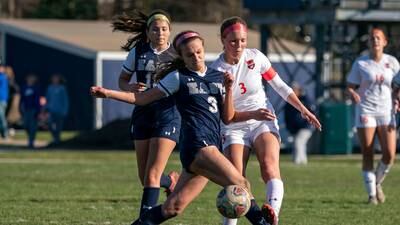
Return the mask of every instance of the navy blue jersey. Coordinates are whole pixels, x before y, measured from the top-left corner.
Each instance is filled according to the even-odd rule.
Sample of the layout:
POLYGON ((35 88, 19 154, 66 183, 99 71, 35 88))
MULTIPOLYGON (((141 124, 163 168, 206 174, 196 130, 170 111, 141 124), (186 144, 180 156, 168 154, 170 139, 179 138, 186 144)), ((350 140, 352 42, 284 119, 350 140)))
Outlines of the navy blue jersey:
MULTIPOLYGON (((145 106, 135 106, 132 114, 131 137, 133 139, 147 139, 153 137, 164 137, 164 133, 170 133, 163 130, 180 130, 180 117, 175 104, 175 99, 172 97, 165 98, 145 106), (170 123, 174 125, 170 128, 166 127, 170 123)), ((154 79, 154 75, 159 65, 165 62, 171 61, 177 56, 172 46, 165 50, 158 53, 153 49, 151 48, 149 43, 144 44, 140 44, 133 49, 132 49, 123 65, 123 68, 126 72, 135 73, 137 82, 145 83, 148 89, 152 88, 155 84, 154 79)), ((179 131, 175 136, 170 138, 176 142, 179 136, 179 131)))
POLYGON ((201 148, 206 146, 213 145, 220 149, 221 145, 220 128, 222 104, 224 91, 223 86, 223 73, 214 69, 208 68, 205 74, 202 76, 186 69, 174 72, 168 75, 160 81, 158 88, 169 96, 175 94, 177 106, 182 118, 182 138, 180 141, 181 159, 183 166, 187 169, 193 160, 197 151, 201 148))

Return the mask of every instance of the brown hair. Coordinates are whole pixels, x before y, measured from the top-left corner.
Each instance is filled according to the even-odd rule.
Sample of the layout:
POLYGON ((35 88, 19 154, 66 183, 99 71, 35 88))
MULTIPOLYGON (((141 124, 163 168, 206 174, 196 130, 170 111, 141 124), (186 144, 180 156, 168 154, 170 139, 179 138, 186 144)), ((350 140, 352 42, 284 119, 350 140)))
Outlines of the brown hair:
POLYGON ((386 41, 388 41, 387 35, 385 33, 384 29, 380 27, 373 27, 370 31, 369 35, 372 36, 372 35, 374 31, 378 31, 382 32, 383 35, 386 41))
POLYGON ((239 23, 247 27, 247 23, 240 17, 236 16, 225 19, 222 23, 220 29, 220 34, 223 39, 224 37, 223 35, 225 30, 226 29, 232 25, 238 23, 239 23))
POLYGON ((155 74, 155 81, 158 81, 165 77, 168 74, 176 70, 184 69, 185 68, 185 64, 182 58, 180 46, 187 43, 192 40, 196 39, 200 39, 204 46, 204 40, 200 35, 200 34, 194 31, 188 30, 181 32, 176 35, 173 41, 173 46, 179 56, 172 61, 160 64, 159 68, 155 74), (194 35, 190 35, 185 38, 185 35, 189 35, 187 34, 192 34, 194 35))
POLYGON ((160 14, 164 16, 168 19, 168 24, 170 24, 170 16, 165 11, 161 10, 154 10, 151 14, 147 15, 142 12, 137 10, 133 10, 133 11, 119 15, 115 16, 112 20, 111 24, 114 31, 120 31, 132 34, 128 39, 126 44, 121 47, 123 50, 128 51, 137 46, 138 43, 147 43, 148 41, 146 32, 149 28, 148 24, 149 20, 156 14, 160 14))
POLYGON ((176 35, 173 41, 173 46, 176 52, 180 55, 181 55, 180 45, 185 44, 194 39, 196 39, 196 38, 201 40, 204 46, 204 40, 200 35, 199 33, 191 30, 187 30, 181 32, 176 35), (187 34, 194 34, 187 38, 182 39, 185 35, 189 35, 187 34))

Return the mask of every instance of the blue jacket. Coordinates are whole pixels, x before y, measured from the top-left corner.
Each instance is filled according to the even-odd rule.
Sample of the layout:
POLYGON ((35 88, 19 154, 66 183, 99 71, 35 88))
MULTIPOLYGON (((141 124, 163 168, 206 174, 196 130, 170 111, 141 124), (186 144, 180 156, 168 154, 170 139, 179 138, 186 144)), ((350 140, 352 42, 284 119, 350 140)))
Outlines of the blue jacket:
POLYGON ((56 113, 63 116, 66 116, 69 108, 69 102, 67 93, 66 89, 64 85, 49 85, 46 95, 47 104, 46 105, 46 110, 51 113, 56 113))
POLYGON ((21 94, 20 109, 23 114, 26 110, 34 110, 38 112, 39 112, 41 108, 40 101, 41 92, 40 91, 40 87, 37 85, 30 86, 26 85, 23 85, 21 89, 21 94))
POLYGON ((0 71, 0 102, 7 102, 9 93, 9 88, 8 79, 5 73, 1 73, 0 71))

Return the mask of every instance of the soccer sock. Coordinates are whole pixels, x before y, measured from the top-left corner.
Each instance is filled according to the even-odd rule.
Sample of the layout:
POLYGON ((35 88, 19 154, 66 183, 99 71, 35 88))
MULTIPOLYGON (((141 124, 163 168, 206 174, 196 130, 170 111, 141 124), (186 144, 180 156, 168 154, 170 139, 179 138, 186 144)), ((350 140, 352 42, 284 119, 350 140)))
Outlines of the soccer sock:
POLYGON ((156 205, 159 197, 159 192, 160 188, 154 187, 146 187, 143 189, 142 200, 141 199, 140 215, 141 215, 147 210, 152 208, 152 207, 156 205))
POLYGON ((160 186, 167 189, 168 188, 171 186, 172 181, 170 177, 171 176, 165 175, 164 172, 161 176, 160 182, 160 186))
POLYGON ((223 220, 223 225, 236 225, 237 223, 237 219, 233 219, 224 217, 223 220))
POLYGON ((377 185, 381 185, 387 174, 390 171, 391 165, 385 164, 381 161, 380 161, 377 166, 375 174, 376 176, 376 183, 377 185))
POLYGON ((370 171, 362 171, 362 175, 363 175, 364 182, 367 192, 370 197, 372 196, 376 196, 376 177, 374 172, 370 171))
POLYGON ((283 199, 284 191, 284 186, 282 180, 276 178, 272 178, 274 179, 269 180, 266 185, 266 194, 268 203, 274 210, 277 217, 279 214, 283 199))
POLYGON ((248 212, 247 212, 245 216, 251 223, 251 224, 256 225, 264 225, 266 224, 265 220, 262 215, 262 213, 260 209, 255 200, 256 199, 251 199, 251 206, 248 212))

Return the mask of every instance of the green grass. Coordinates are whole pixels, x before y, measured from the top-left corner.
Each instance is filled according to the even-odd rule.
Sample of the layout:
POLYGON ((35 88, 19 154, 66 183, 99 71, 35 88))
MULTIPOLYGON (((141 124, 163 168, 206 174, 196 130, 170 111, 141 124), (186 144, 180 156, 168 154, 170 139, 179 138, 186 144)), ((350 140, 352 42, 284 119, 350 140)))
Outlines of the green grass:
MULTIPOLYGON (((128 224, 137 216, 142 188, 138 180, 134 152, 90 152, 46 151, 34 152, 20 151, 10 152, 2 151, 0 157, 0 224, 124 224, 128 224)), ((365 205, 366 196, 361 179, 359 156, 327 157, 311 156, 309 166, 296 166, 291 163, 289 155, 284 155, 280 161, 285 184, 285 195, 280 217, 280 225, 334 225, 355 224, 362 225, 399 224, 400 218, 399 210, 400 188, 399 166, 395 165, 385 183, 384 189, 387 196, 387 202, 377 206, 365 205)), ((203 225, 220 224, 221 219, 215 208, 215 198, 220 187, 210 183, 200 196, 188 207, 182 216, 170 220, 167 224, 194 224, 203 225)), ((248 172, 254 193, 260 205, 265 197, 265 186, 259 176, 258 165, 253 156, 248 167, 248 172)), ((174 154, 169 162, 168 170, 180 168, 178 155, 174 154)), ((244 218, 238 224, 249 224, 244 218)), ((160 201, 164 200, 166 196, 162 195, 160 201)))

